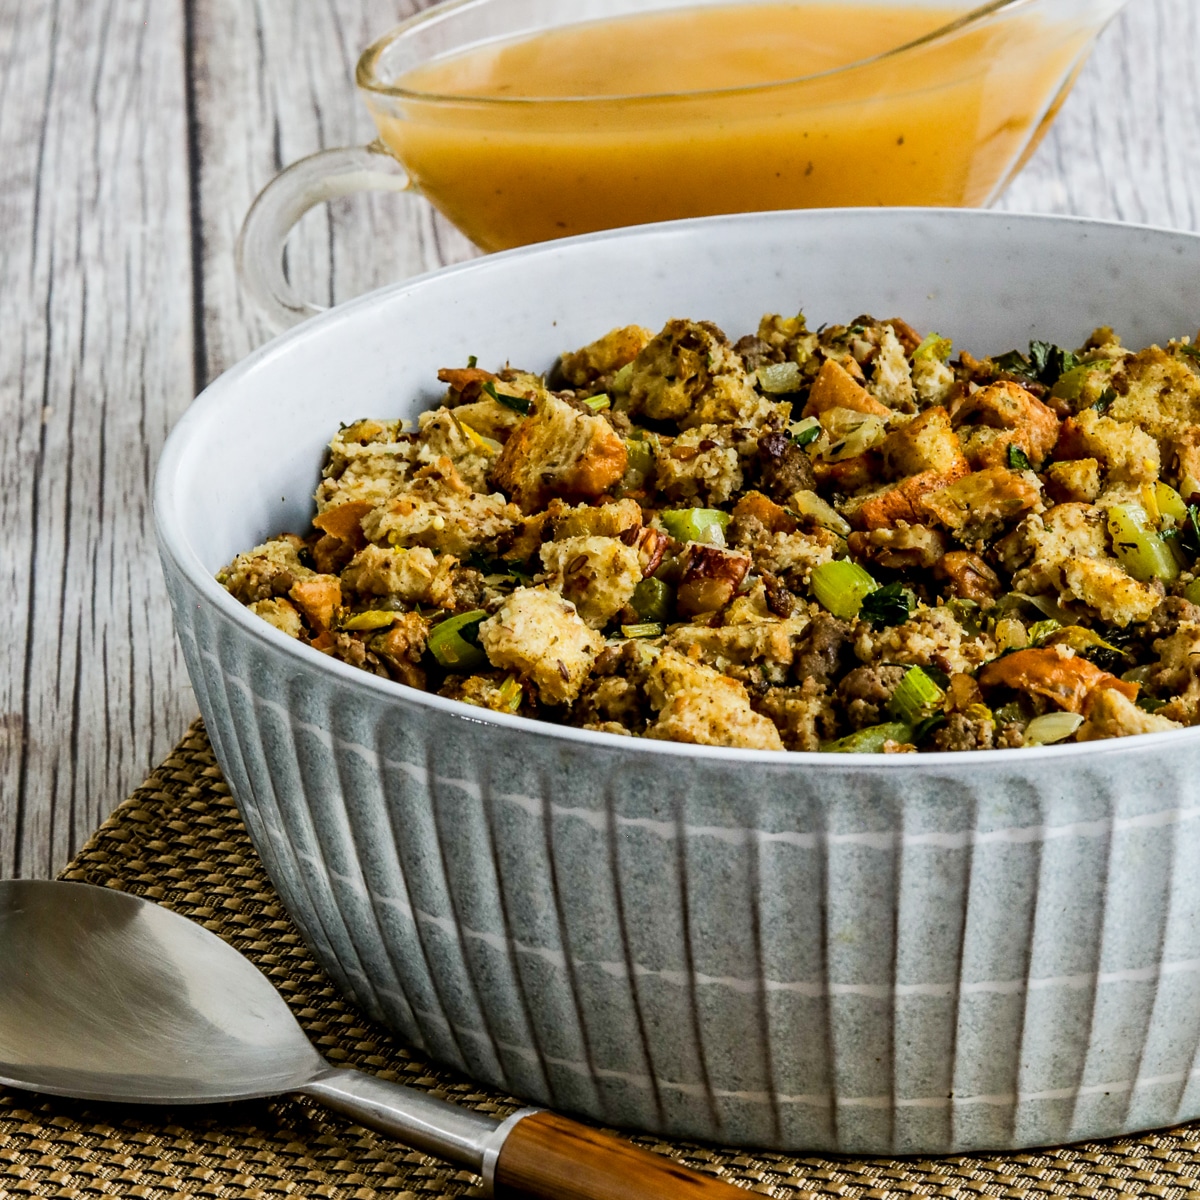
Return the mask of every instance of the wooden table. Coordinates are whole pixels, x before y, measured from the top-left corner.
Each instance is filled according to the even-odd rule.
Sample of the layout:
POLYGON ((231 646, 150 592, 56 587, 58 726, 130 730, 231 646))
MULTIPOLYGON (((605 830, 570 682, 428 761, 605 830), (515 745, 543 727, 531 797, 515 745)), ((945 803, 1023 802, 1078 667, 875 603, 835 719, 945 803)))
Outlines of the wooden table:
MULTIPOLYGON (((329 0, 321 5, 277 0, 0 0, 0 563, 0 586, 10 601, 0 644, 0 876, 45 876, 60 868, 102 818, 177 741, 196 709, 175 640, 154 549, 149 497, 154 465, 166 433, 199 389, 270 334, 238 292, 231 253, 239 224, 255 192, 282 166, 318 148, 370 140, 370 124, 349 83, 357 53, 372 37, 412 10, 411 0, 329 0)), ((1048 140, 1003 202, 1005 208, 1081 214, 1200 229, 1200 7, 1195 0, 1134 0, 1104 37, 1048 140)), ((293 244, 292 273, 314 298, 334 299, 474 253, 465 239, 415 199, 366 196, 336 203, 307 216, 293 244)))

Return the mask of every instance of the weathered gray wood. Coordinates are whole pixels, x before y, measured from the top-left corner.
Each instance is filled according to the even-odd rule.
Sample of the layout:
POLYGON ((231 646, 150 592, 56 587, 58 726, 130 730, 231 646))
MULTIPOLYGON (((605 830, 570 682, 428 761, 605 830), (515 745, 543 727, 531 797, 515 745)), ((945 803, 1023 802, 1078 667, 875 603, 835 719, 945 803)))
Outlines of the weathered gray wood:
POLYGON ((1193 0, 1131 0, 1127 8, 1103 34, 1090 61, 1045 142, 998 206, 1006 210, 1067 213, 1187 229, 1200 229, 1200 6, 1193 0))
MULTIPOLYGON (((210 378, 236 361, 270 335, 255 311, 248 310, 234 273, 233 250, 241 220, 257 192, 283 167, 322 148, 364 144, 374 139, 374 128, 356 92, 352 74, 359 54, 376 36, 423 5, 382 0, 331 0, 325 5, 297 5, 290 0, 260 0, 252 5, 229 0, 195 0, 195 70, 200 161, 198 185, 203 221, 205 361, 210 378)), ((331 304, 382 284, 473 255, 472 245, 418 197, 376 196, 351 197, 314 210, 301 223, 289 247, 290 275, 316 303, 331 304)))
MULTIPOLYGON (((245 306, 234 277, 231 248, 253 194, 282 166, 320 147, 369 141, 373 130, 350 81, 357 53, 372 37, 411 10, 412 0, 330 0, 319 6, 286 0, 0 0, 0 405, 0 579, 10 615, 0 647, 0 874, 44 875, 59 867, 87 833, 177 738, 194 709, 175 647, 152 549, 147 488, 163 433, 191 396, 194 376, 209 379, 263 341, 269 332, 245 306), (197 209, 198 279, 189 272, 189 190, 197 209), (186 103, 190 81, 195 116, 190 155, 186 103), (193 356, 193 295, 201 304, 193 356)), ((999 206, 1011 210, 1058 211, 1200 229, 1200 12, 1194 0, 1135 0, 1105 36, 1045 144, 999 206)), ((343 200, 306 217, 290 251, 294 275, 313 298, 343 299, 369 287, 472 254, 469 244, 418 200, 386 196, 343 200)))
POLYGON ((0 576, 7 616, 0 650, 0 875, 45 875, 60 866, 102 818, 180 736, 194 706, 175 647, 151 534, 148 495, 152 467, 166 430, 193 394, 182 19, 178 7, 145 0, 37 0, 0 5, 0 430, 0 576))

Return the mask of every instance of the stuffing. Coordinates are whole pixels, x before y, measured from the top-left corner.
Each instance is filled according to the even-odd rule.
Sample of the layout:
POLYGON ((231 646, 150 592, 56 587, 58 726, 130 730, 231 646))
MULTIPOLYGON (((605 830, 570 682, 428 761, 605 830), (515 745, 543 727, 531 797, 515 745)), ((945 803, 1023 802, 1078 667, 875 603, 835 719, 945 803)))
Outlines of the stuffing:
POLYGON ((285 598, 274 598, 255 601, 248 605, 250 611, 292 638, 300 639, 304 627, 300 612, 285 598))
POLYGON ((287 595, 297 581, 316 574, 303 563, 298 555, 304 544, 297 536, 283 536, 271 540, 237 556, 216 578, 240 602, 247 605, 257 602, 287 595))
POLYGON ((1155 610, 1163 596, 1162 586, 1135 580, 1113 559, 1073 555, 1062 564, 1063 591, 1067 597, 1077 599, 1096 611, 1103 620, 1122 628, 1136 621, 1146 621, 1155 610))
POLYGON ((760 698, 752 698, 751 702, 756 711, 770 719, 775 725, 785 748, 791 751, 818 751, 823 742, 833 738, 836 727, 834 718, 824 685, 810 678, 798 686, 769 688, 760 698))
POLYGON ((372 597, 388 597, 415 605, 430 605, 449 608, 454 606, 454 568, 458 561, 448 554, 439 558, 427 547, 415 546, 410 549, 370 544, 357 554, 344 569, 341 576, 341 583, 347 591, 364 599, 372 597))
POLYGON ((731 439, 729 428, 712 425, 701 425, 685 431, 673 440, 660 439, 656 456, 656 486, 668 500, 675 504, 717 505, 727 501, 742 487, 743 477, 737 450, 731 439))
POLYGON ((555 494, 572 497, 601 496, 624 476, 628 458, 623 440, 604 417, 577 409, 563 399, 548 393, 536 402, 531 411, 512 432, 492 468, 491 483, 511 497, 526 514, 543 506, 555 494))
POLYGON ((1049 465, 1044 472, 1044 482, 1047 493, 1056 504, 1080 502, 1091 503, 1099 497, 1102 487, 1100 464, 1096 458, 1087 457, 1068 461, 1055 462, 1049 465))
POLYGON ((333 431, 310 525, 239 553, 217 576, 232 598, 303 645, 379 676, 485 710, 613 734, 762 750, 855 753, 1015 751, 1055 736, 1085 741, 1200 725, 1200 434, 1200 359, 1187 339, 1134 352, 1103 327, 1076 350, 1033 342, 1028 352, 977 358, 940 335, 868 315, 810 330, 803 316, 768 315, 734 344, 711 322, 672 319, 658 332, 624 325, 562 355, 546 377, 506 364, 492 372, 475 363, 438 370, 444 400, 412 421, 361 419, 333 431), (1029 724, 1057 708, 1079 715, 1073 722, 1029 724))
POLYGON ((488 471, 500 448, 464 422, 452 409, 442 408, 433 412, 421 414, 418 420, 419 433, 414 441, 413 461, 421 465, 436 463, 439 458, 449 458, 464 481, 473 491, 482 492, 486 490, 488 471))
POLYGON ((473 492, 448 458, 442 458, 416 472, 408 488, 367 515, 362 522, 363 531, 370 541, 397 547, 425 546, 440 553, 452 554, 461 558, 477 547, 484 547, 514 527, 520 519, 520 511, 500 493, 486 495, 473 492))
POLYGON ((1151 733, 1164 732, 1184 728, 1181 724, 1162 715, 1145 711, 1120 691, 1111 688, 1100 691, 1091 702, 1087 711, 1087 718, 1076 734, 1076 740, 1081 742, 1151 733))
POLYGON ((812 385, 807 402, 802 414, 805 418, 820 415, 836 408, 843 408, 863 414, 876 416, 886 419, 892 415, 892 410, 875 398, 840 364, 832 359, 826 359, 812 385))
POLYGON ((916 393, 912 377, 912 370, 908 355, 891 325, 884 325, 874 364, 874 371, 867 390, 872 397, 888 409, 903 413, 916 412, 916 393))
POLYGON ((954 407, 953 422, 959 433, 966 456, 975 470, 1010 466, 1010 446, 1020 450, 1033 465, 1040 465, 1050 455, 1059 439, 1059 420, 1054 411, 1024 388, 1012 382, 1005 381, 990 385, 966 396, 954 407))
POLYGON ((602 629, 627 605, 643 575, 637 549, 614 537, 582 536, 545 543, 541 549, 541 560, 549 577, 547 585, 573 603, 582 619, 593 629, 602 629))
POLYGON ((1158 478, 1161 467, 1160 449, 1154 438, 1134 425, 1088 409, 1064 421, 1056 453, 1059 459, 1096 459, 1112 479, 1127 482, 1153 481, 1158 478))
POLYGON ((880 448, 884 466, 889 478, 894 480, 916 475, 929 471, 954 477, 965 472, 966 464, 959 436, 953 429, 948 411, 940 406, 927 409, 920 415, 905 425, 887 435, 880 448))
POLYGON ((632 325, 614 329, 595 341, 573 352, 564 353, 559 359, 559 370, 566 382, 573 388, 586 389, 635 360, 652 338, 652 331, 639 326, 632 325))
POLYGON ((923 509, 961 540, 968 541, 994 534, 1000 527, 1028 512, 1043 510, 1040 481, 1033 471, 1015 472, 1003 467, 990 467, 969 474, 922 497, 923 509))
POLYGON ((784 749, 778 730, 770 720, 754 711, 745 688, 741 683, 668 648, 652 657, 644 672, 645 685, 651 704, 657 712, 657 719, 646 728, 646 737, 708 745, 770 750, 784 749))
POLYGON ((494 667, 514 670, 535 687, 541 700, 548 704, 570 704, 578 695, 590 672, 593 661, 603 646, 603 639, 586 624, 576 611, 575 606, 553 591, 541 587, 516 589, 494 615, 478 626, 479 645, 494 667))
POLYGON ((995 655, 994 645, 987 634, 971 637, 948 607, 919 609, 906 623, 877 630, 860 623, 854 645, 855 655, 866 664, 893 663, 921 666, 933 666, 946 673, 970 672, 995 655))
POLYGON ((712 323, 673 320, 643 348, 633 361, 629 381, 628 412, 660 421, 676 421, 684 431, 698 425, 735 423, 751 427, 765 424, 774 417, 782 422, 789 409, 756 392, 739 355, 733 349, 724 333, 712 323))
POLYGON ((1185 362, 1157 347, 1150 347, 1124 359, 1111 380, 1116 396, 1108 410, 1108 416, 1118 422, 1133 424, 1164 444, 1187 427, 1200 424, 1200 379, 1185 362))

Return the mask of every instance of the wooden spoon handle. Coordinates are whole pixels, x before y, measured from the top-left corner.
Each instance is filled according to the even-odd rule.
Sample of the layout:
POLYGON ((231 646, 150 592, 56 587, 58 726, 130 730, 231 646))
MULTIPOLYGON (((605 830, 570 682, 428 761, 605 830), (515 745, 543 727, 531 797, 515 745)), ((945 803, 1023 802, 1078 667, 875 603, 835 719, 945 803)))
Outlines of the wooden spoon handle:
POLYGON ((497 1197, 532 1197, 541 1200, 731 1200, 746 1194, 740 1189, 692 1171, 659 1154, 648 1152, 543 1110, 522 1119, 513 1126, 499 1152, 494 1175, 497 1197))

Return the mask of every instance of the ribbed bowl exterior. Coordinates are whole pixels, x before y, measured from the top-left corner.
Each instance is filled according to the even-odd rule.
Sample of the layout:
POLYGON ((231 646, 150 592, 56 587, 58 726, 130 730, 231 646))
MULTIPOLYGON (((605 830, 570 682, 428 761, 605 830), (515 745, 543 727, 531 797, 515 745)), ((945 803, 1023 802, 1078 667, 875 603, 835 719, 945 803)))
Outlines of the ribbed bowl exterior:
POLYGON ((201 597, 167 559, 168 580, 184 652, 216 752, 271 877, 324 967, 369 1014, 442 1061, 524 1098, 616 1124, 731 1144, 847 1152, 935 1153, 1056 1143, 1160 1126, 1200 1115, 1196 1054, 1200 1039, 1200 812, 1193 741, 1148 754, 1142 738, 1059 760, 1013 754, 904 774, 855 757, 822 770, 736 758, 699 758, 509 730, 290 660, 273 645, 274 631, 250 632, 201 597))

